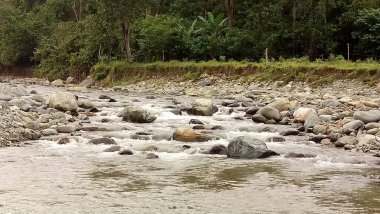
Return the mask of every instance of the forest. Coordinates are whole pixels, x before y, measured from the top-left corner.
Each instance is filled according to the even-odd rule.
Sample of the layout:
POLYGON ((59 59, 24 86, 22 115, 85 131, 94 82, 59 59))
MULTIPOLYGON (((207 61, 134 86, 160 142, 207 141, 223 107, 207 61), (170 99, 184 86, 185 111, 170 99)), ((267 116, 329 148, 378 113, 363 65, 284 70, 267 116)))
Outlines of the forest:
POLYGON ((336 55, 353 60, 380 59, 380 0, 194 0, 190 1, 186 0, 0 0, 0 68, 19 67, 34 67, 50 79, 63 77, 77 73, 88 73, 91 68, 98 63, 121 60, 145 63, 160 61, 207 61, 211 60, 222 61, 259 61, 265 57, 265 51, 273 60, 305 57, 311 60, 323 60, 336 55))

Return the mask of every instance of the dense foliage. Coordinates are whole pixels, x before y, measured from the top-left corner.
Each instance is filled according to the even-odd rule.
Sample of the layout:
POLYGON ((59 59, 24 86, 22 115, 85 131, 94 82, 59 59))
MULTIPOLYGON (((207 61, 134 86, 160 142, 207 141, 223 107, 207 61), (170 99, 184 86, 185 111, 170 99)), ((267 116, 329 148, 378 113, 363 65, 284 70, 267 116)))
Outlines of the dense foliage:
POLYGON ((351 59, 380 58, 380 0, 218 0, 47 0, 0 0, 0 66, 38 66, 41 71, 51 79, 71 75, 86 75, 95 63, 126 59, 141 62, 177 60, 181 61, 200 60, 258 60, 264 57, 264 51, 268 48, 269 58, 288 58, 306 56, 312 59, 327 59, 331 54, 347 56, 347 44, 350 45, 351 59))

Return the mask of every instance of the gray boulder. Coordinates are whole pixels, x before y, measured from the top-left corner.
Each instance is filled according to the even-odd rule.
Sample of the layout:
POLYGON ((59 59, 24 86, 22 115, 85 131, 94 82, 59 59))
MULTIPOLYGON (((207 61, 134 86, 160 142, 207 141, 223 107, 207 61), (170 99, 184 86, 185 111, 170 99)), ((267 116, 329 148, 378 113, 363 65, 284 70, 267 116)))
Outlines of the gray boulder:
POLYGON ((120 113, 119 112, 119 116, 123 118, 123 121, 135 123, 150 123, 154 122, 157 118, 154 114, 146 110, 137 108, 138 107, 128 107, 125 109, 120 113))
POLYGON ((340 138, 333 144, 337 147, 345 147, 347 145, 356 145, 358 142, 357 138, 353 136, 344 136, 340 138))
POLYGON ((77 100, 75 96, 72 94, 68 92, 57 92, 59 93, 55 93, 50 96, 47 102, 48 107, 63 111, 70 111, 77 110, 78 106, 77 100))
POLYGON ((366 123, 376 122, 380 121, 380 111, 378 110, 372 110, 368 111, 358 111, 353 114, 355 115, 353 115, 356 120, 361 120, 363 123, 368 124, 366 123))
POLYGON ((76 127, 72 125, 61 125, 63 126, 58 126, 57 128, 57 132, 60 133, 72 133, 76 131, 76 127))
POLYGON ((304 125, 306 129, 312 128, 321 122, 321 120, 316 114, 312 112, 313 113, 310 113, 307 117, 305 122, 304 125))
POLYGON ((353 121, 352 121, 348 123, 346 123, 343 127, 344 129, 351 130, 356 130, 363 126, 365 124, 360 120, 355 120, 353 121))
POLYGON ((256 113, 259 114, 265 117, 266 119, 271 120, 279 121, 281 120, 281 116, 280 111, 274 108, 269 106, 264 106, 266 107, 263 107, 256 113))
POLYGON ((192 107, 189 112, 190 114, 202 116, 212 116, 216 111, 217 113, 217 108, 213 105, 213 101, 209 99, 198 99, 194 101, 193 100, 192 107))
POLYGON ((266 158, 274 155, 278 154, 268 149, 265 143, 252 138, 246 137, 238 137, 231 140, 227 147, 227 155, 229 158, 240 159, 255 159, 266 158))

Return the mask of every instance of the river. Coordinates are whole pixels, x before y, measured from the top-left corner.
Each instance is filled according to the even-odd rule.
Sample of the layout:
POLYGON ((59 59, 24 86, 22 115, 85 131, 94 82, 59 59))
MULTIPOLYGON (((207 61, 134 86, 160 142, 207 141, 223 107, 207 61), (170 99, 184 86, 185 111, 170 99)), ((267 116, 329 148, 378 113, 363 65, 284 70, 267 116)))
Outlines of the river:
MULTIPOLYGON (((70 143, 65 145, 58 145, 55 140, 47 138, 34 142, 28 142, 27 146, 0 149, 0 213, 200 213, 368 213, 380 213, 380 170, 379 159, 362 153, 349 152, 334 148, 329 148, 310 142, 300 137, 288 137, 285 142, 276 143, 272 142, 267 143, 269 148, 282 155, 262 160, 235 160, 219 155, 210 155, 202 154, 202 150, 217 144, 228 145, 228 141, 234 137, 248 135, 262 140, 279 135, 279 131, 287 127, 270 126, 269 132, 256 132, 252 130, 262 130, 262 125, 255 124, 249 120, 237 120, 244 115, 238 112, 230 114, 223 107, 212 117, 190 116, 186 114, 176 115, 170 112, 174 99, 184 102, 193 99, 185 96, 181 97, 158 96, 154 99, 147 99, 143 96, 135 95, 126 95, 121 92, 103 92, 92 90, 87 93, 78 93, 80 99, 88 99, 97 105, 101 112, 90 118, 91 122, 83 126, 99 127, 102 131, 88 132, 82 131, 73 136, 70 143), (189 127, 189 119, 199 119, 210 125, 221 125, 225 130, 214 131, 221 139, 200 143, 190 143, 191 149, 183 150, 184 143, 172 141, 150 139, 146 140, 132 139, 136 132, 159 133, 163 136, 172 134, 176 127, 189 127), (154 123, 141 125, 122 122, 117 116, 124 106, 131 102, 155 112, 159 117, 154 123), (91 137, 113 137, 120 146, 133 150, 134 156, 122 156, 115 152, 107 153, 102 151, 110 146, 86 144, 91 137), (317 155, 312 158, 287 158, 283 156, 289 152, 297 152, 317 155), (159 159, 145 159, 145 153, 152 146, 156 146, 159 159), (100 94, 108 94, 119 102, 110 103, 97 99, 100 94), (103 123, 105 118, 109 123, 103 123)), ((29 90, 34 89, 44 95, 61 89, 39 86, 29 86, 29 90)))

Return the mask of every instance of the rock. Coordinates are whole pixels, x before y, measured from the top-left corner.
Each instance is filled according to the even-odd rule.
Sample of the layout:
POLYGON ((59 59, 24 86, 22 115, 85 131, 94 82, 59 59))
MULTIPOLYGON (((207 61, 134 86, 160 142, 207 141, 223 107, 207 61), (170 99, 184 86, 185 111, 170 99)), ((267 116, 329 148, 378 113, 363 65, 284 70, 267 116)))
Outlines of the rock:
POLYGON ((174 132, 173 136, 173 140, 184 142, 203 142, 207 141, 211 139, 210 137, 206 135, 196 131, 192 129, 184 128, 179 128, 174 132))
POLYGON ((121 147, 119 146, 111 146, 111 147, 104 150, 102 151, 105 152, 116 152, 120 151, 121 147))
POLYGON ((321 142, 321 145, 329 146, 333 144, 332 143, 330 139, 326 138, 327 139, 323 139, 321 142))
POLYGON ((213 101, 209 99, 198 99, 194 101, 193 100, 192 107, 189 112, 190 113, 194 115, 205 116, 212 116, 217 110, 217 108, 213 106, 213 101))
POLYGON ((109 145, 115 145, 117 144, 116 141, 110 138, 95 138, 97 139, 93 139, 88 142, 89 144, 98 145, 102 144, 109 145))
POLYGON ((182 111, 178 109, 175 109, 168 111, 175 115, 182 115, 182 111))
POLYGON ((227 157, 231 158, 240 159, 254 159, 265 158, 274 153, 268 149, 265 143, 252 138, 246 137, 238 137, 231 140, 227 147, 227 157))
POLYGON ((279 110, 276 109, 268 106, 262 108, 256 113, 259 114, 265 117, 266 119, 271 120, 280 121, 281 119, 281 115, 279 111, 279 110))
POLYGON ((246 114, 250 115, 254 115, 258 112, 259 108, 257 107, 249 107, 251 108, 247 109, 246 114))
POLYGON ((0 101, 6 101, 7 102, 12 100, 12 97, 7 95, 4 95, 0 94, 0 101))
POLYGON ((284 156, 287 158, 313 158, 317 156, 313 154, 305 154, 299 153, 292 152, 288 153, 284 156))
POLYGON ((266 142, 285 142, 286 140, 286 139, 280 136, 276 136, 274 137, 268 137, 270 138, 266 139, 266 142))
POLYGON ((158 159, 159 157, 157 154, 153 153, 149 153, 147 154, 146 155, 146 159, 158 159))
POLYGON ((346 123, 343 127, 344 129, 351 130, 357 130, 365 124, 361 121, 359 120, 355 120, 353 121, 352 121, 348 123, 346 123))
POLYGON ((281 112, 281 111, 285 111, 290 109, 291 107, 290 101, 286 98, 280 98, 278 99, 272 103, 267 106, 269 106, 274 108, 281 112))
POLYGON ((87 109, 91 109, 95 108, 95 106, 92 102, 88 101, 79 101, 78 104, 79 107, 82 108, 87 109))
POLYGON ((212 85, 212 81, 208 79, 206 79, 200 82, 199 83, 198 85, 202 87, 211 86, 212 85))
POLYGON ((70 143, 70 139, 68 138, 60 138, 62 139, 58 140, 57 144, 62 145, 69 144, 70 143))
POLYGON ((38 126, 37 122, 33 121, 32 122, 28 122, 25 126, 26 128, 34 130, 38 130, 38 126))
POLYGON ((58 80, 54 80, 51 84, 52 86, 57 87, 63 87, 64 85, 64 81, 60 79, 56 79, 58 80))
POLYGON ((298 122, 305 122, 308 117, 310 114, 315 112, 315 110, 310 108, 300 108, 296 110, 293 115, 295 121, 298 122))
POLYGON ((340 101, 335 99, 328 99, 324 101, 321 104, 322 107, 324 108, 328 107, 335 108, 341 105, 340 101))
POLYGON ((356 145, 358 142, 357 138, 352 136, 344 136, 340 138, 333 144, 337 147, 345 147, 347 145, 356 145))
POLYGON ((99 99, 107 99, 107 100, 111 99, 111 97, 107 95, 101 95, 100 94, 99 99))
POLYGON ((253 122, 260 123, 266 123, 267 119, 267 118, 259 114, 256 114, 252 116, 252 118, 253 122))
POLYGON ((217 155, 227 155, 227 148, 223 145, 214 145, 208 152, 208 154, 217 155))
POLYGON ((378 110, 371 110, 369 111, 358 111, 353 114, 355 115, 353 115, 356 120, 360 120, 365 124, 373 122, 379 122, 380 120, 380 111, 378 110))
POLYGON ((297 130, 288 130, 281 132, 280 135, 283 136, 295 136, 299 135, 299 131, 297 130))
POLYGON ((74 78, 70 76, 66 79, 65 83, 68 84, 73 84, 74 82, 74 78))
POLYGON ((305 122, 304 125, 306 129, 313 128, 313 127, 321 122, 320 118, 314 113, 310 113, 307 117, 305 122))
POLYGON ((211 127, 211 130, 224 130, 224 128, 222 126, 218 125, 211 127))
POLYGON ((91 76, 89 76, 78 85, 80 86, 84 86, 82 87, 91 88, 95 83, 95 82, 91 76))
POLYGON ((63 126, 58 126, 57 128, 57 132, 60 133, 72 133, 76 131, 76 127, 72 125, 61 125, 63 126))
POLYGON ((367 134, 362 136, 361 136, 357 145, 357 148, 361 149, 363 152, 367 152, 371 150, 380 150, 380 143, 377 141, 376 136, 367 134))
POLYGON ((77 110, 78 106, 77 100, 75 96, 72 94, 68 92, 57 92, 59 93, 54 93, 51 95, 50 96, 47 102, 48 107, 58 109, 56 110, 65 111, 73 111, 77 110))
POLYGON ((374 135, 375 135, 379 132, 379 128, 373 128, 375 129, 371 129, 367 131, 367 134, 374 135))
POLYGON ((45 129, 41 131, 41 134, 44 136, 58 135, 58 134, 57 130, 53 129, 45 129))
POLYGON ((367 123, 369 124, 365 125, 365 129, 368 130, 378 128, 380 128, 380 123, 367 123))
POLYGON ((37 102, 44 103, 47 101, 40 95, 34 95, 30 98, 33 100, 37 102))
POLYGON ((205 124, 201 121, 197 119, 191 119, 189 123, 190 124, 194 124, 203 125, 205 124))
POLYGON ((108 99, 110 100, 107 102, 112 103, 118 102, 114 99, 108 99))
POLYGON ((135 123, 150 123, 154 122, 157 118, 154 114, 146 110, 137 108, 138 107, 128 107, 119 114, 123 119, 123 121, 135 123))
POLYGON ((128 149, 125 149, 121 151, 117 154, 122 155, 133 155, 134 154, 132 150, 128 149))
POLYGON ((1 84, 0 82, 0 94, 15 97, 28 96, 29 94, 25 88, 25 87, 17 85, 18 86, 10 86, 5 84, 1 84))
POLYGON ((36 90, 31 90, 30 93, 32 95, 38 94, 36 90))
POLYGON ((309 137, 309 141, 312 141, 316 143, 321 143, 322 141, 323 140, 328 138, 328 136, 324 135, 314 135, 309 137))

